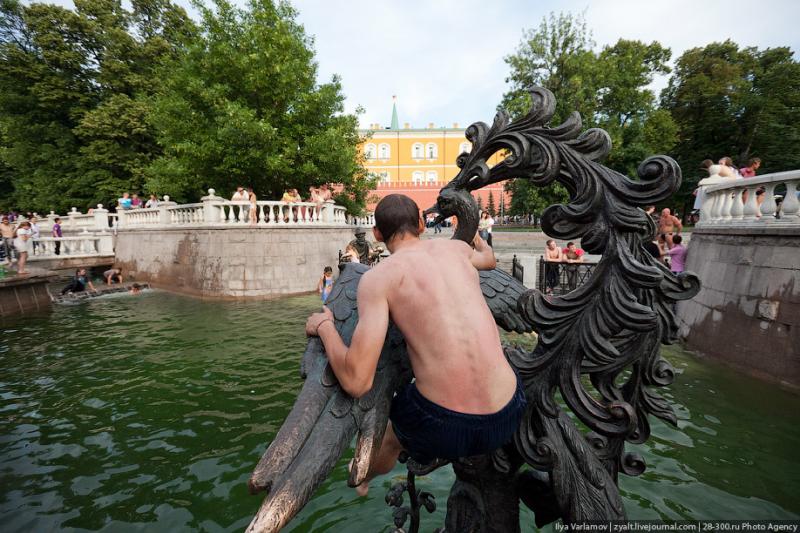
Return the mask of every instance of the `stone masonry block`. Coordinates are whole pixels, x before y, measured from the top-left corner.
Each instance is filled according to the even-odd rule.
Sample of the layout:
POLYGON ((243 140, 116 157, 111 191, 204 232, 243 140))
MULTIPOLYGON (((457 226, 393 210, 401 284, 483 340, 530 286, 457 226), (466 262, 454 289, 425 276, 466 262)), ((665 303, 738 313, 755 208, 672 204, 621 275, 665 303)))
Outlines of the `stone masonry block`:
POLYGON ((231 279, 226 283, 226 287, 231 290, 244 290, 245 288, 245 282, 241 279, 231 279))
POLYGON ((766 265, 774 268, 787 269, 800 269, 800 247, 776 247, 772 249, 769 262, 766 265))

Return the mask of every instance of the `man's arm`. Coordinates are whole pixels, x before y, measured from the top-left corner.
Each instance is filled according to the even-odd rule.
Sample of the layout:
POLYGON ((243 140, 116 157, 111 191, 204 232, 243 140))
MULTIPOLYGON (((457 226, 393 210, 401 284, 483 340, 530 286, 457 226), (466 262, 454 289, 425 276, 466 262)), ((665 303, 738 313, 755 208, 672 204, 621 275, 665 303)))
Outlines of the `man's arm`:
POLYGON ((353 335, 350 347, 346 346, 334 325, 332 313, 326 307, 324 312, 312 315, 308 320, 306 330, 309 335, 319 335, 325 347, 327 355, 333 371, 343 389, 354 398, 359 398, 368 392, 372 387, 377 364, 385 340, 389 319, 388 303, 382 281, 370 272, 363 275, 358 290, 359 321, 353 335))
POLYGON ((496 266, 496 259, 492 248, 476 233, 473 243, 474 248, 471 252, 470 257, 470 261, 475 268, 479 270, 493 270, 496 266))
POLYGON ((673 216, 674 222, 674 223, 677 227, 677 233, 681 233, 679 232, 682 231, 682 224, 680 220, 676 217, 673 216))

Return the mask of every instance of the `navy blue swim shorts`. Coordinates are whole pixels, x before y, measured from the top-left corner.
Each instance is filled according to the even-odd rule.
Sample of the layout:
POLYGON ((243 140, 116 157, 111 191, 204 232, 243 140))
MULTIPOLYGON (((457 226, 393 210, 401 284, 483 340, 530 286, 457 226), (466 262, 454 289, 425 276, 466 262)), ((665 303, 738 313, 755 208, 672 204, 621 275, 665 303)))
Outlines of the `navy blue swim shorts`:
POLYGON ((427 464, 438 458, 452 461, 462 457, 488 454, 510 442, 519 425, 527 404, 524 394, 518 379, 517 390, 508 404, 496 413, 483 415, 460 413, 443 407, 425 398, 417 389, 415 383, 410 383, 394 397, 391 405, 390 416, 394 431, 403 447, 414 460, 422 464, 427 464))

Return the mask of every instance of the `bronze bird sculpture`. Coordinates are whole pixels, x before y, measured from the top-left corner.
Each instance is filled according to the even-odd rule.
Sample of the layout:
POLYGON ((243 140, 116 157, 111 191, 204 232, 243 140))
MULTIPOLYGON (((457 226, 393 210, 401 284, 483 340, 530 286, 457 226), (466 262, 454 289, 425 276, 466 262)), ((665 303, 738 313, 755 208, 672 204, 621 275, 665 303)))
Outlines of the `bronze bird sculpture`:
MULTIPOLYGON (((617 487, 617 474, 638 475, 646 469, 642 457, 625 451, 625 443, 643 443, 649 436, 649 414, 675 424, 673 409, 654 389, 671 383, 674 371, 659 353, 659 345, 673 343, 677 332, 672 303, 696 295, 700 283, 693 273, 673 274, 646 252, 642 244, 652 239, 656 227, 640 207, 666 199, 680 187, 680 169, 672 159, 662 156, 650 157, 639 166, 637 179, 631 179, 598 163, 612 147, 607 133, 596 128, 582 132, 581 118, 575 112, 562 124, 550 127, 556 99, 543 87, 531 90, 532 105, 528 114, 512 122, 504 111, 497 114, 492 126, 476 122, 465 131, 473 150, 457 157, 459 172, 440 192, 435 209, 442 218, 455 216, 459 222, 453 237, 471 243, 478 225, 478 210, 470 191, 507 179, 523 179, 541 187, 557 181, 569 191, 569 203, 549 207, 542 216, 542 229, 553 238, 580 240, 585 251, 603 256, 587 282, 564 296, 549 296, 527 288, 500 270, 479 273, 483 294, 498 326, 514 332, 536 331, 539 340, 533 351, 506 345, 505 354, 523 381, 528 407, 513 442, 489 456, 465 458, 452 464, 457 478, 450 493, 444 532, 519 532, 519 501, 533 509, 537 526, 559 519, 566 522, 624 519, 625 512, 617 487), (506 158, 491 168, 486 162, 499 150, 506 158), (589 431, 582 431, 566 411, 571 411, 589 431)), ((301 510, 356 436, 355 452, 348 485, 361 484, 384 434, 393 393, 413 378, 403 336, 390 324, 371 392, 356 401, 340 389, 318 338, 310 338, 300 367, 305 383, 290 413, 248 481, 251 492, 269 492, 247 530, 261 533, 279 531, 301 510)), ((342 338, 348 345, 357 322, 356 287, 366 266, 350 264, 345 267, 328 300, 342 338)))

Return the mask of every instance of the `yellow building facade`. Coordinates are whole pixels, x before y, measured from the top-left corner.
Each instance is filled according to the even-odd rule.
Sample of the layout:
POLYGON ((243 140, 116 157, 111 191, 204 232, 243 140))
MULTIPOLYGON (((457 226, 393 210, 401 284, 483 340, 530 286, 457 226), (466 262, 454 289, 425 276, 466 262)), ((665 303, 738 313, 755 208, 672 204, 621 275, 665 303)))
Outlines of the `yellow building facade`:
MULTIPOLYGON (((451 128, 439 127, 429 124, 427 128, 412 128, 407 122, 401 129, 398 124, 396 107, 393 107, 391 126, 383 127, 379 124, 371 124, 368 129, 359 130, 360 135, 366 139, 361 148, 365 160, 364 167, 380 179, 376 192, 379 198, 391 193, 401 193, 410 196, 423 208, 433 204, 438 194, 438 190, 459 173, 456 161, 459 154, 471 151, 471 144, 466 138, 464 129, 455 124, 451 128)), ((486 202, 491 190, 496 207, 504 195, 502 182, 485 188, 473 194, 486 202)), ((492 166, 502 159, 496 153, 487 163, 492 166)))
MULTIPOLYGON (((451 128, 436 128, 432 125, 425 129, 412 128, 407 124, 401 129, 387 128, 379 129, 379 125, 372 125, 371 129, 359 131, 368 140, 361 146, 365 159, 365 167, 372 173, 379 177, 381 184, 438 184, 442 186, 455 176, 459 170, 455 162, 458 155, 471 150, 471 144, 465 137, 465 130, 456 124, 451 128)), ((496 154, 490 163, 490 167, 500 160, 496 154)))

